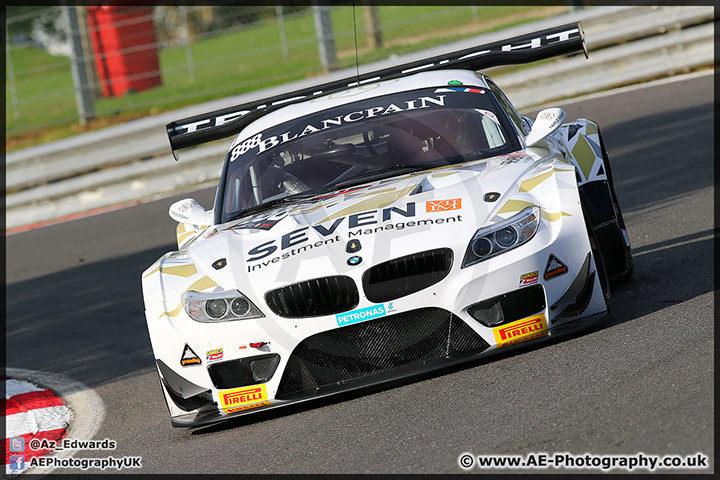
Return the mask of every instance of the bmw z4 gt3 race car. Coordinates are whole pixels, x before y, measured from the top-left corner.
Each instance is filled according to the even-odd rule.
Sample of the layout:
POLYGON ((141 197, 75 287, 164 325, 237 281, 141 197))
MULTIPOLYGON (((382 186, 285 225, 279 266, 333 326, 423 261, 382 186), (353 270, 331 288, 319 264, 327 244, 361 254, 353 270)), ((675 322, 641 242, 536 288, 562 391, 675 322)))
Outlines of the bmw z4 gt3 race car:
POLYGON ((633 269, 629 242, 614 190, 607 155, 597 123, 582 118, 568 123, 561 108, 543 109, 534 120, 520 115, 497 85, 477 69, 507 63, 519 63, 586 50, 580 24, 571 24, 512 39, 173 122, 167 126, 172 151, 229 136, 236 136, 225 159, 213 209, 207 211, 190 198, 172 204, 169 215, 178 222, 178 250, 167 253, 141 275, 148 328, 160 380, 174 427, 196 426, 401 378, 534 342, 598 322, 608 315, 609 281, 629 278, 633 269))

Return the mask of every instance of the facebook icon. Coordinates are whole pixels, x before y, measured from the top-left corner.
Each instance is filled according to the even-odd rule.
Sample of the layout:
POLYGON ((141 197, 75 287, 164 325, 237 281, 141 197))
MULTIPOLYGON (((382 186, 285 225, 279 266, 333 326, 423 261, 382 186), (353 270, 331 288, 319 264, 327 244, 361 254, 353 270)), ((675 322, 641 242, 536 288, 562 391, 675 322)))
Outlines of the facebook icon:
POLYGON ((10 458, 10 465, 9 465, 12 470, 24 470, 25 468, 25 456, 23 455, 11 455, 10 458))

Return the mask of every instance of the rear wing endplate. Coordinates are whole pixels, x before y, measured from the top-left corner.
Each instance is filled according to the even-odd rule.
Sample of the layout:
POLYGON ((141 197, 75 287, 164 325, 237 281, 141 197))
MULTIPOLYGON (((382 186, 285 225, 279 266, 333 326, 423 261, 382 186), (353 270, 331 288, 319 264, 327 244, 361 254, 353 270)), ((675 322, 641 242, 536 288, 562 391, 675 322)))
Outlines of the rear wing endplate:
POLYGON ((588 56, 581 22, 576 22, 532 33, 399 65, 279 95, 186 118, 169 123, 166 127, 173 155, 177 161, 177 150, 236 135, 251 122, 268 113, 284 106, 368 83, 396 78, 412 73, 443 69, 462 69, 477 70, 504 65, 527 63, 558 56, 581 52, 588 56))

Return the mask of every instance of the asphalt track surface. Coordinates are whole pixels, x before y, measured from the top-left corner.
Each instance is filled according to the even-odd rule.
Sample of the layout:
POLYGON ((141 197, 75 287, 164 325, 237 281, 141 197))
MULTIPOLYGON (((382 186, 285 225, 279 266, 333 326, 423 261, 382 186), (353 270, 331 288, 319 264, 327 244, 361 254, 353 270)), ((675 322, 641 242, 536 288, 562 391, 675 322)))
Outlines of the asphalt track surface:
MULTIPOLYGON (((569 118, 587 117, 599 122, 611 158, 616 188, 634 249, 635 274, 630 282, 613 289, 611 320, 599 328, 569 339, 474 363, 392 388, 320 401, 193 430, 172 428, 157 380, 144 317, 139 274, 165 252, 174 248, 176 224, 166 215, 169 204, 185 195, 7 236, 7 366, 58 373, 93 388, 105 404, 106 416, 94 438, 116 440, 115 452, 79 452, 75 457, 142 456, 142 473, 464 473, 457 463, 460 455, 559 453, 606 455, 688 455, 702 453, 709 457, 710 468, 695 473, 714 472, 713 129, 713 76, 709 75, 564 105, 569 118)), ((213 190, 200 190, 191 195, 208 208, 212 203, 213 190)))

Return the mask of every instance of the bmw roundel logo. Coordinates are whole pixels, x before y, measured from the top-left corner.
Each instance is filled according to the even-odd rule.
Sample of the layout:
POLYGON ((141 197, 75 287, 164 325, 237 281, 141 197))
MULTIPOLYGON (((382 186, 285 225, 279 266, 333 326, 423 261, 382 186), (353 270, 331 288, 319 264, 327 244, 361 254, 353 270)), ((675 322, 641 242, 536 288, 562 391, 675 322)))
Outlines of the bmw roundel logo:
POLYGON ((353 266, 357 265, 362 262, 362 258, 358 256, 352 256, 354 257, 350 257, 347 261, 348 265, 353 266))

